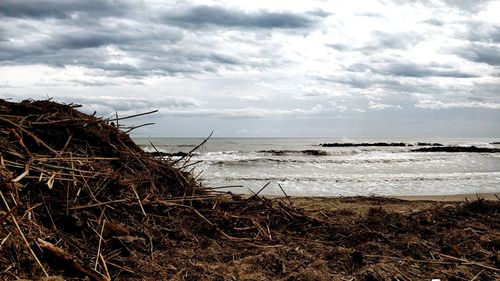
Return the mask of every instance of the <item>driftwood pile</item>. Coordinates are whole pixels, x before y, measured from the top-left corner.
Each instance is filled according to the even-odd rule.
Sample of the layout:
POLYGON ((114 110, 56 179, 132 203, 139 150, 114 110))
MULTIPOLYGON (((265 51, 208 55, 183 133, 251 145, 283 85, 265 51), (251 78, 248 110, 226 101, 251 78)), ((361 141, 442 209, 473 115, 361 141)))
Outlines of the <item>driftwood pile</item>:
POLYGON ((26 101, 15 103, 0 100, 0 280, 36 279, 58 276, 67 279, 114 280, 118 279, 155 280, 167 279, 186 280, 408 280, 441 276, 458 279, 495 280, 499 279, 500 203, 480 201, 450 208, 405 214, 388 213, 381 209, 373 209, 364 217, 348 211, 308 213, 294 206, 288 197, 272 200, 261 198, 258 193, 246 198, 201 187, 193 174, 185 171, 187 161, 145 153, 120 129, 119 118, 113 122, 78 112, 75 105, 64 105, 48 101, 26 101))
MULTIPOLYGON (((1 197, 0 230, 0 277, 9 279, 37 277, 61 274, 72 276, 89 277, 95 280, 107 280, 123 274, 135 275, 139 258, 145 255, 152 259, 156 251, 161 251, 180 241, 197 239, 199 234, 234 241, 246 241, 272 238, 268 225, 259 225, 258 217, 237 217, 226 212, 244 209, 247 215, 265 210, 262 205, 268 203, 268 210, 273 208, 268 201, 260 200, 257 196, 245 199, 202 189, 190 173, 183 171, 179 160, 165 159, 144 152, 124 133, 112 122, 76 111, 77 105, 64 105, 49 101, 26 101, 15 103, 0 100, 0 192, 1 197)), ((280 217, 274 214, 273 223, 280 226, 280 217)), ((286 215, 294 218, 293 210, 286 215)))
POLYGON ((122 255, 111 249, 110 243, 124 244, 123 248, 115 247, 121 251, 128 248, 124 245, 134 239, 146 239, 144 247, 151 243, 154 230, 146 211, 165 199, 173 200, 202 194, 191 175, 150 157, 131 141, 129 137, 108 121, 76 111, 77 105, 64 105, 48 101, 24 101, 20 103, 12 103, 0 100, 0 165, 1 219, 2 227, 0 234, 2 241, 0 263, 5 269, 0 274, 4 277, 33 277, 53 274, 61 261, 78 274, 101 280, 107 279, 118 270, 126 270, 125 265, 112 256, 122 255), (25 272, 27 264, 32 268, 33 272, 25 272))

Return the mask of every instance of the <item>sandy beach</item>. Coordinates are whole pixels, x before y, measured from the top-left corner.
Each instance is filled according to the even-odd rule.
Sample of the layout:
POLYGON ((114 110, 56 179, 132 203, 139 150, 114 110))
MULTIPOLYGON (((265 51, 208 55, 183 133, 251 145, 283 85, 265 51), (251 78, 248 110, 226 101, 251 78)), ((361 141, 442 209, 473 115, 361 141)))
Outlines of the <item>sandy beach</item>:
POLYGON ((466 194, 444 195, 433 195, 411 196, 395 196, 395 198, 412 201, 436 201, 447 202, 454 201, 475 200, 479 199, 492 200, 500 200, 500 193, 480 193, 476 194, 466 194))
POLYGON ((365 215, 370 208, 382 206, 385 210, 395 212, 414 212, 434 208, 439 208, 445 206, 453 206, 458 205, 467 201, 474 201, 481 199, 495 201, 499 201, 500 193, 487 193, 483 194, 468 194, 446 195, 406 196, 370 197, 291 197, 293 204, 309 212, 331 211, 345 209, 365 215))
MULTIPOLYGON (((475 200, 479 199, 490 200, 500 200, 498 197, 500 197, 500 193, 479 193, 475 194, 464 194, 442 195, 429 195, 395 196, 379 196, 382 197, 393 198, 408 201, 426 201, 449 202, 459 202, 467 200, 475 200)), ((342 198, 342 196, 336 197, 323 197, 307 196, 302 197, 292 197, 293 199, 298 201, 302 200, 306 201, 308 200, 323 199, 329 199, 334 200, 337 198, 342 198)), ((280 196, 264 196, 267 198, 280 198, 280 196)))
MULTIPOLYGON (((336 210, 345 209, 365 215, 370 208, 383 206, 384 209, 395 212, 413 212, 437 207, 457 205, 469 201, 475 201, 479 199, 491 201, 499 201, 500 193, 481 193, 479 194, 466 194, 444 195, 397 196, 374 196, 370 197, 364 196, 354 197, 350 196, 342 197, 316 197, 312 196, 304 197, 290 197, 291 202, 296 206, 310 212, 332 211, 336 210)), ((285 197, 273 196, 264 196, 264 198, 285 200, 285 197)))

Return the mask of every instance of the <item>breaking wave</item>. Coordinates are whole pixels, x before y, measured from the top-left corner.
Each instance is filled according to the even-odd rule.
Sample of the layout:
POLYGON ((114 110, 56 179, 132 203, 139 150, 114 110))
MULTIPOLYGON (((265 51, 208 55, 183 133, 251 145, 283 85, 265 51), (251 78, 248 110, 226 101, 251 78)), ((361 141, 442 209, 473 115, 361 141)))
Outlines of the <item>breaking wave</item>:
POLYGON ((486 179, 500 177, 500 172, 490 172, 486 173, 480 172, 474 173, 448 173, 426 174, 375 174, 361 175, 343 174, 306 176, 302 175, 273 176, 269 175, 255 176, 248 176, 238 175, 237 177, 233 176, 221 176, 217 178, 220 179, 229 181, 233 180, 256 181, 274 181, 278 182, 285 181, 305 181, 342 183, 351 182, 371 182, 375 181, 382 182, 397 182, 420 181, 438 181, 461 180, 486 179))
POLYGON ((257 165, 260 163, 284 163, 282 164, 291 163, 295 163, 299 164, 301 163, 324 164, 377 164, 381 163, 385 164, 396 163, 413 163, 420 162, 443 161, 447 158, 405 158, 383 159, 323 159, 319 160, 307 158, 296 158, 292 159, 280 158, 262 158, 257 158, 233 159, 217 160, 213 160, 205 159, 207 164, 224 165, 257 165))

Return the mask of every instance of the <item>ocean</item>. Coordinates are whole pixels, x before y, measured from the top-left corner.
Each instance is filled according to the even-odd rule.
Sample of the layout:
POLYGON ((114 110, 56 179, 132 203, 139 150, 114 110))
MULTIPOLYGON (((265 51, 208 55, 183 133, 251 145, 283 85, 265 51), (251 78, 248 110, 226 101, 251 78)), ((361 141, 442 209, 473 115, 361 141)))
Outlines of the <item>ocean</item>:
MULTIPOLYGON (((437 143, 445 145, 499 148, 498 139, 407 139, 355 138, 210 138, 195 154, 191 159, 191 163, 200 162, 193 166, 195 174, 201 173, 199 178, 205 186, 235 193, 251 194, 258 191, 270 182, 260 193, 264 195, 283 195, 283 191, 292 196, 334 196, 373 195, 401 196, 406 195, 446 195, 470 193, 489 193, 500 192, 500 153, 457 153, 435 152, 412 152, 418 142, 437 143), (378 142, 402 142, 415 145, 411 147, 374 146, 366 147, 321 147, 321 143, 375 143, 378 142)), ((188 152, 203 141, 203 138, 133 138, 137 143, 147 151, 154 151, 149 142, 153 143, 158 150, 169 153, 188 152)))

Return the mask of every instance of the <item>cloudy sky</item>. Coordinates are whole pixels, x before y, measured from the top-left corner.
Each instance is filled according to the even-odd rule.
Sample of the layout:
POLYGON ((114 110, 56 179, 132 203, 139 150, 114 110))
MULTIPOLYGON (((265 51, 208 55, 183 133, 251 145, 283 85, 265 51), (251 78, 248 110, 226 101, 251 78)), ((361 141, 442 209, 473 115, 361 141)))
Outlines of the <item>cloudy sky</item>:
POLYGON ((500 1, 455 0, 303 1, 196 1, 16 0, 1 0, 0 8, 0 97, 14 100, 51 97, 58 101, 80 103, 86 112, 97 112, 99 116, 125 115, 159 109, 157 114, 130 123, 155 122, 156 125, 137 130, 135 136, 205 136, 214 130, 216 136, 321 136, 500 137, 500 1))

